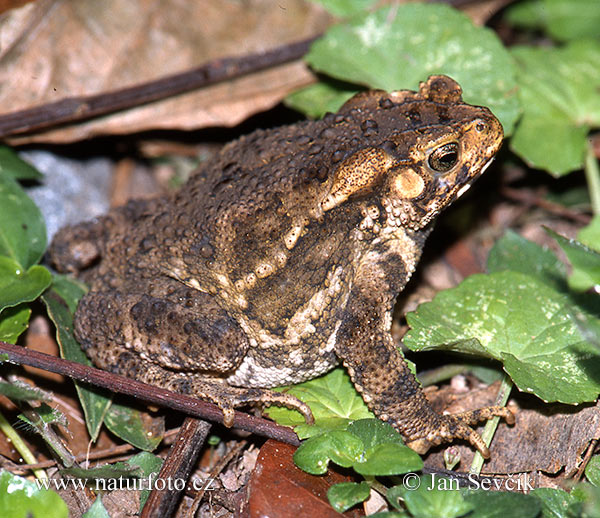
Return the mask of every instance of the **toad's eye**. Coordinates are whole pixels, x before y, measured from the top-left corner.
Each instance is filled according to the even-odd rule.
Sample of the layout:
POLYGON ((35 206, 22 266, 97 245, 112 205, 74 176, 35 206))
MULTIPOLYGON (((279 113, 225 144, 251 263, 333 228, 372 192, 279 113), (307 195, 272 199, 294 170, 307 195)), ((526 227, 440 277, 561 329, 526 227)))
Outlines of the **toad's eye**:
POLYGON ((451 143, 445 144, 433 150, 428 159, 428 164, 434 171, 443 173, 448 171, 454 167, 457 163, 459 158, 459 147, 457 142, 453 142, 451 143))

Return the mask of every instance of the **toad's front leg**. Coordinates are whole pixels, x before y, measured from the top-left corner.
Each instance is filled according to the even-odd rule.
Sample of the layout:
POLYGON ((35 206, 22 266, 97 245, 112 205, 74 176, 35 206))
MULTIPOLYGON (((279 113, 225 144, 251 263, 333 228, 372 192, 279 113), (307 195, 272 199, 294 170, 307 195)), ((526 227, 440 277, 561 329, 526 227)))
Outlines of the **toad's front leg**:
MULTIPOLYGON (((458 439, 466 440, 474 446, 485 458, 489 458, 489 450, 480 436, 471 426, 495 416, 503 417, 509 425, 514 423, 514 415, 505 407, 494 406, 452 415, 440 414, 433 409, 424 392, 394 344, 390 332, 393 297, 381 296, 387 289, 362 289, 359 284, 350 299, 345 319, 337 335, 336 352, 347 368, 354 384, 368 406, 378 418, 388 422, 401 433, 410 447, 422 455, 432 446, 458 439)), ((374 282, 374 275, 368 284, 374 282)))

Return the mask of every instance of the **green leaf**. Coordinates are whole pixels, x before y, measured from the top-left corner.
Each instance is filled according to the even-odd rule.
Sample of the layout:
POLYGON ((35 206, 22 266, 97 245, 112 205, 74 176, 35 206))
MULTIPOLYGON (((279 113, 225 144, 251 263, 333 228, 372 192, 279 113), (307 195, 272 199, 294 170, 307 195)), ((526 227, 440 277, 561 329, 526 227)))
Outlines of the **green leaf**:
POLYGON ((6 342, 15 344, 18 338, 27 328, 31 312, 28 306, 23 304, 15 307, 8 308, 0 313, 0 340, 6 342))
POLYGON ((340 17, 344 17, 351 16, 366 10, 377 3, 378 0, 312 0, 313 2, 321 5, 328 11, 334 15, 340 17))
POLYGON ((600 36, 598 29, 600 25, 600 3, 596 0, 536 0, 525 2, 521 2, 508 9, 507 16, 509 23, 528 28, 544 30, 558 41, 566 41, 587 38, 596 38, 600 36))
POLYGON ((355 94, 360 90, 357 86, 352 87, 346 83, 326 79, 326 78, 317 83, 296 91, 289 95, 284 101, 287 106, 303 113, 309 117, 314 118, 319 118, 328 112, 337 112, 342 105, 355 94))
POLYGON ((575 127, 562 115, 553 116, 540 114, 524 113, 518 125, 510 142, 510 149, 518 155, 531 167, 545 170, 557 177, 582 168, 586 147, 586 141, 589 130, 588 126, 575 127))
POLYGON ((13 307, 25 302, 29 302, 38 298, 41 294, 51 283, 51 274, 45 267, 37 265, 32 266, 25 272, 20 265, 12 259, 4 256, 0 256, 0 312, 7 307, 13 307))
POLYGON ((366 482, 357 483, 351 482, 341 483, 331 486, 327 492, 327 496, 330 504, 336 511, 342 513, 349 509, 355 505, 368 499, 370 494, 370 485, 366 482))
POLYGON ((423 463, 419 455, 403 444, 401 436, 388 424, 372 418, 358 420, 348 425, 346 430, 337 430, 312 437, 303 443, 298 449, 294 457, 295 462, 299 467, 312 474, 326 473, 328 462, 332 461, 344 467, 353 467, 356 472, 366 476, 380 476, 395 475, 418 470, 423 467, 423 463))
POLYGON ((347 431, 360 438, 363 442, 364 452, 360 459, 352 465, 355 471, 364 476, 381 476, 396 475, 422 469, 423 462, 420 456, 404 444, 401 436, 390 424, 384 423, 377 419, 362 419, 353 422, 347 427, 347 431))
POLYGON ((280 425, 296 426, 295 430, 301 439, 319 434, 325 431, 337 429, 345 429, 349 422, 354 420, 374 417, 352 384, 348 375, 344 369, 338 368, 319 378, 293 386, 287 391, 309 405, 315 418, 315 425, 311 426, 305 424, 304 418, 296 411, 278 407, 269 407, 265 412, 280 425))
POLYGON ((9 177, 15 180, 39 180, 43 179, 43 175, 36 169, 27 162, 20 158, 14 150, 6 146, 0 145, 0 177, 4 176, 9 177))
POLYGON ((518 65, 519 95, 524 111, 523 116, 510 142, 511 149, 533 167, 544 169, 556 176, 561 176, 573 170, 581 169, 584 162, 587 135, 590 129, 600 125, 600 97, 597 92, 600 88, 600 43, 589 41, 576 41, 563 48, 550 48, 514 47, 510 50, 518 65))
POLYGON ((474 510, 469 516, 469 518, 505 518, 509 516, 511 518, 536 518, 540 512, 541 506, 539 500, 533 496, 514 492, 486 491, 481 490, 477 491, 465 491, 465 499, 467 503, 473 506, 474 510))
POLYGON ((577 238, 581 243, 598 252, 600 252, 600 215, 595 215, 587 226, 580 229, 577 235, 577 238))
MULTIPOLYGON (((127 463, 133 466, 139 466, 142 470, 142 478, 146 478, 153 474, 157 474, 159 473, 164 461, 160 457, 144 451, 130 458, 127 463)), ((142 489, 140 493, 140 514, 150 494, 150 488, 146 489, 142 489)))
POLYGON ((438 293, 433 301, 422 305, 414 312, 407 315, 407 320, 411 328, 402 341, 412 350, 442 349, 480 355, 501 361, 506 371, 520 390, 533 393, 544 400, 575 404, 595 400, 600 390, 600 363, 597 349, 583 339, 578 323, 572 315, 582 310, 575 308, 568 295, 558 292, 535 278, 518 272, 506 271, 485 275, 475 275, 468 278, 455 288, 438 293))
POLYGON ((503 124, 506 135, 511 133, 519 108, 516 92, 514 65, 508 53, 494 32, 486 28, 476 27, 468 17, 456 10, 442 4, 407 4, 382 9, 355 17, 347 23, 331 27, 323 38, 314 43, 306 59, 313 68, 341 80, 384 90, 417 89, 419 82, 434 74, 446 74, 458 81, 463 88, 466 102, 489 106, 503 124))
POLYGON ((583 185, 578 185, 576 186, 555 192, 549 192, 545 195, 545 199, 549 201, 569 208, 576 211, 591 211, 591 205, 590 194, 587 187, 583 185))
POLYGON ((105 423, 109 430, 122 439, 140 449, 147 451, 153 451, 161 443, 164 433, 164 420, 162 417, 152 418, 145 413, 127 406, 113 403, 105 416, 105 423))
POLYGON ((402 498, 413 518, 456 518, 464 515, 473 509, 474 505, 466 501, 462 493, 454 488, 454 482, 440 476, 422 475, 419 484, 412 485, 417 479, 411 480, 411 485, 405 484, 401 486, 395 486, 389 490, 386 496, 388 500, 394 507, 399 508, 398 500, 402 498))
POLYGON ((366 451, 377 446, 389 443, 400 445, 404 444, 401 436, 389 423, 385 423, 377 419, 371 418, 367 418, 354 421, 347 426, 348 431, 362 440, 366 451))
POLYGON ((545 229, 557 242, 567 256, 573 268, 573 272, 569 279, 569 284, 574 290, 583 291, 600 285, 600 254, 575 240, 565 238, 550 229, 545 229))
POLYGON ((82 515, 82 518, 111 518, 104 506, 101 499, 101 495, 99 493, 95 500, 88 510, 82 515))
POLYGON ((409 515, 403 512, 393 511, 385 511, 369 515, 369 518, 409 518, 409 515))
POLYGON ((600 487, 600 455, 594 455, 590 460, 588 464, 585 469, 585 473, 587 480, 595 486, 600 487))
POLYGON ((52 291, 56 293, 62 300, 62 302, 66 304, 69 311, 73 315, 75 312, 79 301, 88 290, 86 285, 70 276, 54 274, 52 280, 52 291))
POLYGON ((49 401, 51 398, 43 391, 36 387, 32 386, 27 383, 15 380, 10 382, 0 381, 0 394, 1 394, 13 400, 20 401, 49 401))
POLYGON ((541 518, 573 518, 581 515, 582 505, 582 501, 575 496, 570 494, 563 490, 551 488, 540 488, 535 490, 530 494, 540 499, 542 510, 541 518))
POLYGON ((566 284, 566 267, 551 251, 532 242, 509 230, 504 236, 495 243, 488 256, 487 267, 489 272, 496 272, 510 270, 530 275, 558 290, 564 289, 566 284))
MULTIPOLYGON (((43 294, 42 299, 46 306, 50 317, 57 329, 57 339, 62 357, 86 365, 92 365, 73 335, 73 313, 78 301, 83 295, 85 291, 80 284, 65 277, 54 275, 52 287, 43 294)), ((75 382, 76 389, 86 418, 86 426, 93 442, 97 439, 105 415, 111 403, 111 398, 103 394, 100 390, 75 382)))
POLYGON ((0 175, 0 255, 8 256, 18 263, 24 270, 39 262, 46 248, 46 227, 42 216, 37 206, 26 194, 16 181, 9 177, 0 175))
POLYGON ((583 512, 579 514, 575 514, 574 516, 588 518, 598 518, 600 515, 600 488, 592 485, 583 483, 584 484, 579 484, 571 491, 571 495, 580 499, 583 503, 583 512))
POLYGON ((14 518, 68 518, 68 510, 67 506, 57 493, 46 489, 38 489, 36 484, 25 479, 11 474, 6 471, 0 471, 0 516, 14 518))
POLYGON ((294 455, 294 461, 298 467, 311 474, 320 475, 327 472, 328 464, 330 460, 343 467, 350 467, 359 460, 364 450, 363 441, 351 433, 343 430, 335 430, 311 438, 302 443, 296 451, 294 455))
POLYGON ((77 467, 67 468, 60 471, 64 474, 67 474, 73 477, 88 480, 98 480, 97 488, 104 489, 113 489, 110 485, 110 481, 114 481, 119 484, 119 478, 137 477, 141 476, 142 470, 139 466, 133 466, 124 462, 117 462, 112 464, 106 464, 88 469, 77 467))
POLYGON ((356 472, 364 476, 388 476, 401 474, 420 470, 423 466, 423 462, 419 455, 407 446, 391 443, 386 443, 373 447, 365 452, 365 462, 357 462, 352 466, 356 472))
POLYGON ((21 414, 17 417, 29 425, 38 429, 38 433, 44 435, 42 429, 51 424, 57 424, 66 427, 68 423, 66 416, 59 410, 44 403, 37 407, 30 413, 31 419, 21 414))

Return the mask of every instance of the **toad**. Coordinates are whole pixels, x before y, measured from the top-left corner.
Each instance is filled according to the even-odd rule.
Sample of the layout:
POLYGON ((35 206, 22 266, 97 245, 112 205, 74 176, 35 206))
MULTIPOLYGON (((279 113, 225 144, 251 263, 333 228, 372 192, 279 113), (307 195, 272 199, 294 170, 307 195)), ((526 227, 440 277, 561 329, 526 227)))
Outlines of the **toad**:
POLYGON ((177 192, 150 200, 132 201, 96 220, 62 229, 51 244, 50 256, 59 271, 74 273, 91 286, 75 313, 75 333, 87 354, 98 367, 216 403, 224 411, 224 423, 232 425, 234 408, 249 404, 284 405, 298 410, 310 421, 311 409, 291 395, 268 389, 301 382, 322 375, 340 363, 346 368, 354 385, 374 415, 396 428, 414 450, 423 453, 434 445, 458 439, 467 440, 487 458, 489 451, 471 425, 498 415, 513 423, 513 414, 504 407, 492 407, 446 416, 433 410, 390 335, 394 302, 414 271, 435 218, 485 170, 500 147, 503 136, 502 126, 487 108, 464 104, 460 86, 447 76, 431 76, 417 91, 370 91, 357 94, 335 114, 281 128, 256 131, 227 145, 177 192))

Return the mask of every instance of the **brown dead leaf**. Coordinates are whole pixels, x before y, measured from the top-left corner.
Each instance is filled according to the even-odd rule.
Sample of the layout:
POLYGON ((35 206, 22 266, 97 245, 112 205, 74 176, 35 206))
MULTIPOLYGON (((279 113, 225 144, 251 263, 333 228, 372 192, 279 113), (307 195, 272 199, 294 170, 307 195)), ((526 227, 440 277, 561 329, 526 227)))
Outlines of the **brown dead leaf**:
POLYGON ((471 4, 467 4, 463 9, 466 14, 473 19, 474 22, 479 25, 483 25, 501 9, 512 2, 514 0, 482 0, 471 4))
MULTIPOLYGON (((574 406, 558 404, 550 405, 543 403, 533 396, 519 393, 510 406, 516 417, 516 424, 511 427, 501 422, 491 445, 491 459, 485 462, 482 472, 486 473, 509 474, 540 471, 550 474, 561 473, 562 479, 573 475, 577 468, 581 457, 591 440, 600 438, 600 404, 574 406)), ((458 395, 450 393, 450 389, 446 388, 433 392, 428 390, 428 397, 438 411, 444 410, 450 413, 455 413, 491 405, 498 390, 499 382, 485 388, 473 389, 466 393, 458 395)), ((468 445, 456 444, 460 451, 461 459, 460 471, 467 470, 471 463, 474 452, 468 445)), ((427 456, 426 466, 443 469, 443 467, 443 449, 427 456)))
MULTIPOLYGON (((318 6, 305 0, 252 0, 245 2, 234 0, 205 0, 201 2, 146 0, 108 0, 100 3, 95 0, 39 0, 4 14, 0 20, 0 32, 3 36, 0 57, 0 103, 12 112, 75 96, 96 94, 138 84, 183 71, 223 57, 241 56, 298 41, 321 33, 331 21, 331 16, 318 6)), ((305 65, 299 61, 176 97, 84 123, 13 140, 15 144, 34 141, 67 142, 102 134, 123 134, 158 128, 193 129, 209 126, 234 125, 256 112, 270 108, 293 90, 310 83, 313 79, 305 65)))
POLYGON ((365 515, 358 510, 351 510, 343 514, 338 513, 332 509, 328 502, 326 494, 330 486, 337 483, 353 480, 331 470, 326 475, 318 477, 308 474, 296 467, 293 461, 293 456, 296 447, 269 439, 261 449, 254 472, 251 478, 248 491, 249 497, 248 509, 250 518, 261 517, 272 517, 293 516, 297 518, 311 518, 316 516, 320 518, 347 516, 356 517, 365 515))
POLYGON ((20 7, 34 0, 0 0, 0 14, 4 13, 6 11, 20 7))

